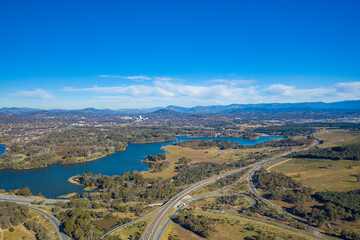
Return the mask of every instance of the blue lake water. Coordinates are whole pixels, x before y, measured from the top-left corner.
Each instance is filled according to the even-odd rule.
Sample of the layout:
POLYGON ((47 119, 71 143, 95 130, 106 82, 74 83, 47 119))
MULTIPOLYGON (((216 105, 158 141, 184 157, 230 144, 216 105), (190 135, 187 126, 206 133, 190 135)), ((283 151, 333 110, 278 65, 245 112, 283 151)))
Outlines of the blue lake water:
MULTIPOLYGON (((54 198, 58 196, 73 192, 83 193, 83 187, 78 185, 72 184, 67 181, 68 178, 86 172, 92 172, 96 174, 100 173, 106 175, 124 174, 124 172, 138 170, 138 171, 147 170, 148 166, 141 161, 147 156, 151 154, 156 154, 163 153, 162 147, 172 144, 172 141, 159 143, 133 144, 129 144, 125 151, 114 153, 94 161, 86 162, 77 164, 63 165, 52 165, 44 168, 25 170, 0 170, 0 189, 10 190, 22 188, 28 186, 33 194, 38 194, 40 193, 49 198, 54 198)), ((249 140, 241 138, 193 138, 189 139, 185 137, 177 137, 177 141, 196 140, 220 140, 236 142, 243 145, 252 145, 275 139, 282 138, 277 136, 265 136, 255 140, 249 140)), ((5 145, 0 146, 0 154, 5 151, 5 145)))
POLYGON ((6 147, 5 145, 1 144, 0 145, 0 157, 5 153, 6 147))

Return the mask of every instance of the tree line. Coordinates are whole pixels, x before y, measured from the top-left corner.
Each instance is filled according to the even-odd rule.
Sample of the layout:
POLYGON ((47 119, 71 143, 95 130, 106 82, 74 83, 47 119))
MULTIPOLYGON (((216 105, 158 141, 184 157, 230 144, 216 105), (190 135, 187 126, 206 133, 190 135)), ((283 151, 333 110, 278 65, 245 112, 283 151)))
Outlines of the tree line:
POLYGON ((348 160, 360 160, 360 143, 355 143, 353 144, 347 144, 342 146, 338 146, 329 148, 315 148, 295 153, 294 152, 291 156, 295 158, 307 158, 324 159, 339 160, 343 159, 348 160))
MULTIPOLYGON (((265 191, 265 198, 284 201, 292 204, 292 206, 285 209, 289 212, 305 219, 311 224, 315 226, 321 226, 327 222, 337 221, 338 220, 354 222, 360 222, 360 190, 356 190, 345 192, 315 192, 289 177, 281 173, 270 172, 263 170, 259 170, 254 177, 254 181, 255 185, 265 191), (319 205, 314 205, 309 209, 304 207, 303 203, 309 201, 313 201, 315 200, 323 204, 319 205)), ((350 232, 344 231, 340 235, 345 239, 360 239, 360 233, 351 231, 350 232)))
POLYGON ((206 238, 208 238, 213 231, 213 226, 216 220, 212 218, 206 216, 200 215, 195 215, 191 213, 188 213, 184 211, 182 211, 177 214, 171 219, 176 223, 177 223, 186 229, 187 229, 195 233, 201 237, 206 238))
POLYGON ((35 232, 35 236, 37 240, 48 240, 52 239, 48 235, 48 230, 34 219, 30 212, 29 208, 27 206, 11 202, 0 202, 0 229, 9 229, 9 231, 14 231, 13 226, 17 226, 22 224, 29 230, 35 232))

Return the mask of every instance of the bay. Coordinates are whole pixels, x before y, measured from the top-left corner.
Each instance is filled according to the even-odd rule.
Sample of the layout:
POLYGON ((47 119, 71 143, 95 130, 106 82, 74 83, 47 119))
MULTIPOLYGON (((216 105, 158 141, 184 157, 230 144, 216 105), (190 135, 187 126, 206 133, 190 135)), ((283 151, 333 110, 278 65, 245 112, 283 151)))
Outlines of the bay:
MULTIPOLYGON (((72 184, 66 180, 72 176, 87 172, 91 172, 95 174, 111 175, 120 174, 129 171, 131 172, 135 170, 140 171, 147 170, 148 166, 141 161, 150 154, 154 154, 164 153, 162 147, 172 144, 172 140, 171 142, 135 144, 129 144, 125 151, 117 152, 96 160, 82 163, 62 165, 58 164, 49 166, 45 168, 32 169, 26 170, 0 170, 0 189, 4 189, 7 191, 22 188, 26 186, 30 188, 32 193, 36 195, 40 193, 49 198, 54 198, 61 195, 74 192, 81 193, 84 191, 82 186, 72 184)), ((199 140, 219 140, 236 142, 243 145, 252 145, 279 138, 283 138, 278 136, 263 136, 255 140, 251 140, 240 138, 189 138, 181 136, 174 141, 199 140)))

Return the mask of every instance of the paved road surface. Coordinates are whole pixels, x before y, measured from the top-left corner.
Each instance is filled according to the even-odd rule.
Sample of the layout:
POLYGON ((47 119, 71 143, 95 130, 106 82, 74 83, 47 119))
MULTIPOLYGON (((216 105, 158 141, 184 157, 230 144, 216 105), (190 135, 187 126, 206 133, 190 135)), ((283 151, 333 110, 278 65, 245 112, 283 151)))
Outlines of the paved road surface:
POLYGON ((70 202, 66 199, 45 199, 43 200, 30 198, 24 197, 15 196, 15 195, 0 194, 0 200, 7 201, 15 202, 20 203, 34 203, 42 201, 45 204, 55 204, 59 202, 62 203, 70 202))
MULTIPOLYGON (((68 236, 63 232, 60 229, 60 223, 55 216, 52 215, 35 207, 34 203, 39 202, 39 200, 34 199, 15 196, 12 195, 0 194, 0 201, 6 201, 15 202, 21 204, 25 204, 31 209, 43 215, 48 219, 49 219, 55 228, 61 240, 69 240, 68 236)), ((58 202, 67 202, 70 200, 45 199, 47 200, 40 200, 42 201, 46 204, 54 204, 58 202)))
POLYGON ((268 162, 275 160, 288 155, 294 152, 306 150, 313 147, 319 145, 320 141, 312 134, 311 136, 317 141, 316 143, 304 148, 297 150, 292 150, 272 158, 237 169, 224 174, 201 181, 188 187, 184 190, 172 198, 166 203, 161 207, 159 212, 152 220, 148 225, 143 234, 141 238, 143 240, 156 240, 161 238, 162 230, 164 227, 163 222, 166 226, 172 212, 182 204, 181 200, 187 195, 196 190, 221 178, 243 171, 247 169, 255 167, 254 169, 244 176, 243 180, 244 179, 249 176, 257 169, 258 169, 268 162))
POLYGON ((115 228, 111 230, 102 236, 101 235, 100 240, 111 234, 120 229, 126 227, 142 220, 152 215, 158 211, 160 210, 158 209, 156 210, 151 212, 137 219, 122 225, 115 228))
POLYGON ((49 219, 51 223, 52 223, 55 228, 57 232, 60 237, 61 240, 69 240, 68 236, 64 233, 65 232, 60 231, 60 223, 55 216, 54 216, 34 207, 33 205, 29 204, 28 207, 33 210, 43 215, 48 219, 49 219))

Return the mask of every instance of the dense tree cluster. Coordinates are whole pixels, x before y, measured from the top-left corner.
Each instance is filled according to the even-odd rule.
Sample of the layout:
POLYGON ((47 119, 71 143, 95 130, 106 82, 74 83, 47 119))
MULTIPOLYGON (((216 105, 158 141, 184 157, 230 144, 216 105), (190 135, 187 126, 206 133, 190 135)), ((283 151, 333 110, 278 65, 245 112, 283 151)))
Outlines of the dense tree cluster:
POLYGON ((197 182, 210 177, 214 175, 218 175, 221 171, 242 167, 250 163, 240 160, 234 163, 226 164, 221 164, 208 162, 204 162, 196 164, 182 164, 177 167, 178 174, 173 177, 175 185, 180 186, 189 184, 197 182))
POLYGON ((26 206, 11 202, 0 202, 0 228, 5 229, 9 228, 10 231, 13 230, 12 226, 16 226, 23 223, 26 228, 34 232, 37 240, 49 240, 51 239, 48 234, 48 230, 34 219, 32 219, 29 208, 26 206))
POLYGON ((226 141, 218 140, 193 140, 173 143, 173 145, 177 145, 183 147, 191 148, 196 150, 200 149, 219 148, 220 150, 233 149, 247 149, 252 148, 275 147, 288 147, 308 145, 314 140, 311 138, 298 138, 288 137, 283 139, 278 139, 252 145, 247 146, 241 145, 235 142, 226 141))
POLYGON ((8 145, 9 151, 0 158, 0 168, 16 168, 14 169, 43 167, 51 164, 60 163, 74 163, 98 158, 115 151, 121 151, 125 149, 128 143, 136 143, 162 141, 168 141, 174 139, 170 136, 169 129, 165 128, 149 127, 83 127, 79 128, 73 128, 60 132, 50 134, 24 144, 20 143, 15 143, 8 145), (21 160, 15 157, 19 155, 25 156, 21 160))
MULTIPOLYGON (((338 220, 360 222, 360 190, 356 190, 347 192, 317 192, 313 195, 311 194, 312 190, 303 186, 291 178, 279 173, 268 172, 261 170, 254 176, 254 180, 257 186, 265 191, 264 197, 276 200, 280 200, 294 204, 292 207, 288 207, 286 210, 307 220, 311 224, 315 226, 320 226, 327 222, 336 221, 338 220), (315 205, 310 208, 310 210, 305 208, 302 203, 311 200, 316 200, 322 203, 321 205, 315 205)), ((349 234, 348 239, 352 239, 350 235, 355 237, 357 233, 347 232, 349 234)), ((253 210, 260 213, 261 206, 253 210)), ((344 232, 342 235, 346 235, 344 232)))
POLYGON ((30 212, 28 207, 11 202, 0 202, 0 228, 5 229, 9 228, 11 225, 16 226, 22 223, 27 220, 30 216, 30 212))
POLYGON ((269 194, 269 198, 276 200, 280 200, 291 203, 303 203, 311 200, 311 194, 313 191, 312 189, 305 187, 301 184, 295 181, 291 178, 281 173, 269 172, 264 170, 260 170, 254 177, 254 181, 259 188, 266 190, 269 194))
POLYGON ((297 124, 293 124, 289 125, 283 125, 275 126, 263 127, 255 129, 255 132, 268 134, 271 135, 291 136, 304 135, 309 135, 314 132, 315 132, 315 129, 311 127, 297 124))
POLYGON ((344 192, 317 192, 314 197, 318 200, 322 202, 327 203, 327 202, 332 203, 342 208, 346 209, 347 212, 351 212, 352 214, 357 215, 357 218, 360 218, 360 190, 352 190, 354 191, 344 192))
POLYGON ((315 132, 315 128, 320 127, 345 129, 360 130, 360 124, 356 123, 340 122, 315 122, 313 123, 290 124, 275 126, 263 127, 255 129, 255 132, 268 134, 271 135, 294 136, 299 135, 308 135, 315 132))
POLYGON ((161 179, 157 179, 145 178, 137 171, 132 172, 134 173, 127 172, 120 176, 121 175, 108 176, 99 174, 94 176, 92 173, 87 173, 82 174, 79 178, 80 182, 85 186, 89 186, 94 187, 101 191, 100 195, 96 195, 91 198, 97 197, 101 199, 107 200, 114 199, 120 200, 124 202, 137 201, 141 201, 152 202, 158 200, 164 200, 169 198, 173 194, 177 191, 173 182, 165 181, 161 179))
MULTIPOLYGON (((190 159, 184 158, 180 158, 176 170, 179 173, 173 177, 171 181, 167 180, 149 178, 145 178, 137 171, 132 172, 134 173, 127 172, 120 176, 121 175, 108 176, 99 174, 95 175, 91 173, 84 173, 79 178, 80 183, 87 187, 93 187, 100 191, 100 193, 91 196, 91 199, 96 199, 111 200, 111 199, 120 200, 123 202, 139 201, 144 202, 151 202, 168 199, 180 190, 178 187, 189 184, 194 183, 218 174, 222 171, 242 167, 252 163, 251 161, 239 160, 235 162, 227 164, 221 164, 205 162, 196 164, 189 164, 190 159)), ((235 174, 220 180, 217 184, 227 184, 236 180, 239 175, 235 174)))
POLYGON ((30 196, 31 194, 30 188, 29 187, 25 187, 16 191, 16 195, 25 196, 30 196))
POLYGON ((313 139, 309 137, 307 138, 300 138, 286 137, 286 138, 268 141, 266 142, 257 144, 252 147, 290 147, 299 146, 308 145, 312 143, 313 139))
POLYGON ((177 142, 173 144, 178 146, 196 149, 206 149, 213 148, 215 147, 221 149, 219 150, 232 149, 242 149, 245 147, 235 142, 226 141, 216 140, 191 140, 189 141, 177 142))
POLYGON ((159 154, 157 155, 150 155, 146 157, 145 158, 145 162, 155 162, 162 161, 166 160, 166 154, 159 154))
POLYGON ((360 160, 360 143, 353 143, 355 144, 350 144, 328 148, 315 148, 300 152, 292 154, 292 157, 299 158, 306 158, 325 159, 338 160, 342 159, 351 160, 360 160))
POLYGON ((166 155, 164 154, 159 154, 157 155, 150 155, 146 157, 145 158, 144 162, 149 165, 153 173, 154 172, 160 172, 166 168, 170 166, 170 162, 166 161, 166 155))
POLYGON ((343 239, 356 240, 360 240, 360 234, 359 230, 357 233, 355 230, 346 231, 348 230, 342 230, 341 232, 341 236, 343 239))
POLYGON ((173 221, 177 223, 186 229, 187 229, 193 232, 202 237, 207 238, 208 238, 213 230, 214 221, 216 221, 214 219, 201 215, 196 215, 182 211, 173 217, 173 221))
POLYGON ((99 239, 101 233, 91 221, 97 217, 95 212, 84 209, 79 207, 72 208, 74 209, 58 212, 57 217, 61 223, 64 231, 67 234, 71 237, 78 240, 92 240, 99 239))
POLYGON ((48 230, 40 223, 34 220, 30 220, 26 222, 25 221, 24 225, 26 228, 34 232, 37 240, 48 240, 52 239, 48 234, 48 230))
POLYGON ((360 125, 359 123, 341 122, 315 122, 311 123, 302 123, 296 124, 297 126, 302 127, 311 127, 315 128, 315 127, 334 128, 345 129, 360 130, 360 125))

